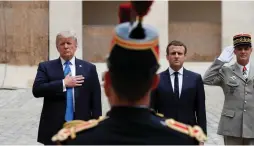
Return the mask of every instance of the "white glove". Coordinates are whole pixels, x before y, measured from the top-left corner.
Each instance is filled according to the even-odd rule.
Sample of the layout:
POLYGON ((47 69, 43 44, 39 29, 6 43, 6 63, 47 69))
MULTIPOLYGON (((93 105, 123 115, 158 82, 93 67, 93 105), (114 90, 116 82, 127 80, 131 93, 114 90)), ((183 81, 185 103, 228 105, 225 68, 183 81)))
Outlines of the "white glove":
POLYGON ((232 59, 234 55, 234 47, 233 46, 229 46, 225 48, 224 48, 222 52, 218 58, 219 60, 225 63, 229 63, 232 59))

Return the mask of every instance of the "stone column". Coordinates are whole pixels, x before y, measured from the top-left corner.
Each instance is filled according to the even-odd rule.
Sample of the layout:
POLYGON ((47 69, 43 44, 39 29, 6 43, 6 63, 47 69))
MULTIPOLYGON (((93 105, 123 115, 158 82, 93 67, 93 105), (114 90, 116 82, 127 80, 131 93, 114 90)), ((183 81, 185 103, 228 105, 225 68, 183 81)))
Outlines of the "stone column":
MULTIPOLYGON (((252 42, 253 44, 254 34, 254 2, 252 1, 222 1, 222 49, 226 46, 234 44, 232 39, 235 34, 242 33, 247 33, 252 35, 252 42)), ((254 60, 254 53, 252 53, 252 63, 254 60)))
POLYGON ((72 30, 76 32, 78 40, 78 49, 76 53, 77 58, 82 59, 82 8, 82 1, 49 1, 49 60, 54 59, 59 57, 59 55, 56 49, 55 40, 57 34, 61 31, 72 30))
POLYGON ((159 32, 159 36, 160 54, 160 58, 165 58, 166 53, 165 49, 168 43, 168 1, 154 1, 149 12, 145 18, 144 16, 144 23, 154 26, 158 31, 159 32))

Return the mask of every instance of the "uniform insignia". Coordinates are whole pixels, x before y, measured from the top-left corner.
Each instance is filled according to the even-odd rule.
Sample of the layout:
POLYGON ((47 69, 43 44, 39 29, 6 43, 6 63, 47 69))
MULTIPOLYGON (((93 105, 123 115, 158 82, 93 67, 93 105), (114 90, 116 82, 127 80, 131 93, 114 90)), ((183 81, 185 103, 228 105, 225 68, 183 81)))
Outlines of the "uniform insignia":
POLYGON ((232 80, 235 80, 236 78, 237 77, 234 76, 230 77, 232 80))
POLYGON ((155 110, 151 108, 150 110, 152 113, 152 114, 162 118, 164 117, 164 115, 155 111, 155 110))
POLYGON ((207 140, 207 136, 204 133, 202 129, 198 126, 193 126, 193 127, 189 125, 184 124, 176 121, 173 119, 167 119, 165 122, 167 126, 175 130, 188 135, 191 137, 195 137, 199 142, 205 142, 207 140))
POLYGON ((164 115, 160 113, 156 113, 156 115, 160 117, 164 117, 164 115))
POLYGON ((97 119, 88 120, 90 121, 75 120, 68 122, 66 122, 63 126, 63 127, 57 134, 52 137, 52 141, 55 142, 59 142, 64 141, 68 139, 68 137, 71 137, 71 139, 75 139, 76 137, 76 133, 92 128, 96 126, 102 121, 107 118, 103 117, 100 117, 100 118, 96 120, 97 119))

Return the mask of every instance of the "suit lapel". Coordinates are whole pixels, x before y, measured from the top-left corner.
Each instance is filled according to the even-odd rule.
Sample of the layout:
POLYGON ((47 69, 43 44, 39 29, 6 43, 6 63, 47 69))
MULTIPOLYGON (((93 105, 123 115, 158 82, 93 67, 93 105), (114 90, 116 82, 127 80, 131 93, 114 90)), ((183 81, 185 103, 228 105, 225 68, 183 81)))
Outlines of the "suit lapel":
MULTIPOLYGON (((75 62, 76 76, 79 75, 83 75, 84 76, 82 69, 83 70, 82 62, 76 58, 75 57, 75 62)), ((78 95, 79 91, 78 93, 79 87, 75 87, 74 89, 75 99, 76 99, 80 96, 78 95)))
POLYGON ((188 74, 185 68, 183 70, 183 75, 182 88, 180 98, 181 99, 185 96, 183 95, 185 90, 188 86, 188 74))
POLYGON ((79 75, 83 75, 82 71, 83 67, 81 62, 77 59, 75 57, 75 64, 76 72, 76 76, 79 75))
POLYGON ((170 93, 174 93, 173 90, 172 83, 171 85, 171 80, 169 70, 168 68, 165 72, 164 70, 164 75, 166 80, 165 81, 166 85, 167 83, 166 87, 170 87, 168 88, 170 92, 170 93))
POLYGON ((57 62, 57 63, 54 69, 57 74, 61 75, 60 78, 63 79, 64 79, 64 74, 63 67, 60 57, 59 57, 56 62, 57 62))
POLYGON ((233 73, 245 82, 246 82, 246 81, 243 76, 241 71, 238 65, 235 63, 232 67, 232 69, 233 73))

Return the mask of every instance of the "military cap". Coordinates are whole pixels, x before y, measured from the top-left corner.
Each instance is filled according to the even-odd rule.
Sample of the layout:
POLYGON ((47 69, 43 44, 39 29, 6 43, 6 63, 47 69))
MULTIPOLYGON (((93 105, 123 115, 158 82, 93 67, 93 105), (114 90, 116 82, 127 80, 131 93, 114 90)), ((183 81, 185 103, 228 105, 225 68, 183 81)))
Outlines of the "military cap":
POLYGON ((251 47, 252 46, 251 41, 251 35, 247 34, 238 34, 234 36, 233 39, 233 43, 234 47, 241 46, 242 45, 246 45, 251 47))
POLYGON ((109 70, 114 70, 130 73, 146 72, 155 73, 159 67, 158 58, 159 60, 159 41, 158 34, 157 30, 153 27, 149 25, 142 23, 143 18, 147 13, 153 1, 132 1, 128 4, 122 4, 119 9, 119 16, 127 16, 125 17, 120 17, 120 22, 124 22, 119 24, 115 28, 113 32, 113 38, 111 43, 109 55, 107 59, 107 63, 109 70), (137 19, 132 23, 131 20, 131 11, 134 11, 137 19))

